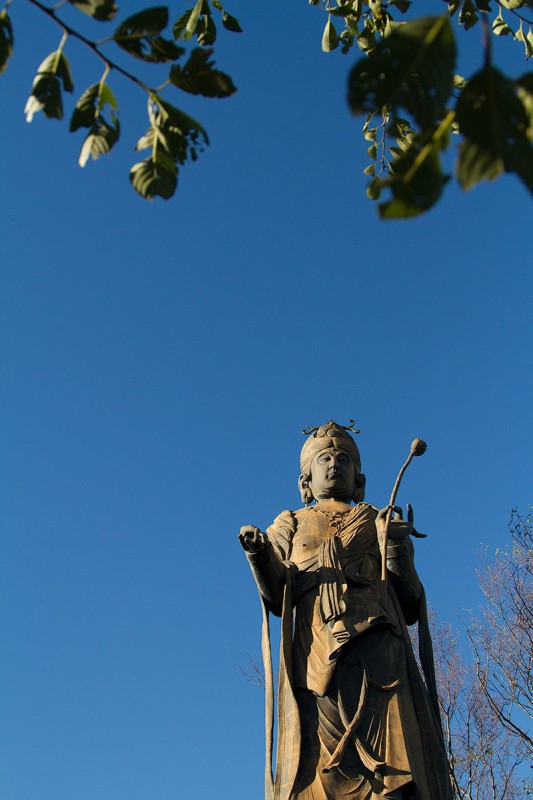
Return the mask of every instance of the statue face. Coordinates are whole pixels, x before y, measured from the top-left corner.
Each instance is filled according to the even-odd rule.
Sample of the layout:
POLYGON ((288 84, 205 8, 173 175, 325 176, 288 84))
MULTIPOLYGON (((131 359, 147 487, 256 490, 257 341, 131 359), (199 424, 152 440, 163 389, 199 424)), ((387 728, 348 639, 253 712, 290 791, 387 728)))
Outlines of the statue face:
POLYGON ((355 487, 356 471, 354 462, 350 455, 340 448, 329 448, 322 451, 315 456, 311 464, 311 477, 309 484, 315 499, 335 498, 350 501, 353 495, 355 487))

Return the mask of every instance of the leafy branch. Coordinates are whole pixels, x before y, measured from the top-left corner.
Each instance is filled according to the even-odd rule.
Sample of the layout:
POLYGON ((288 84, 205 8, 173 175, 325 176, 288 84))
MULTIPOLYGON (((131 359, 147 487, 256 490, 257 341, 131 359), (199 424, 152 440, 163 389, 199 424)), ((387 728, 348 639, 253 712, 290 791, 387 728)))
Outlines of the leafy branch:
MULTIPOLYGON (((492 180, 504 172, 514 172, 533 194, 533 71, 511 79, 493 64, 491 42, 493 36, 509 36, 522 47, 526 61, 533 56, 533 0, 449 0, 445 14, 427 17, 412 16, 413 0, 309 0, 327 16, 321 39, 323 52, 338 50, 347 55, 355 46, 361 55, 350 73, 348 102, 354 114, 364 115, 363 132, 371 162, 363 171, 370 179, 366 193, 374 201, 389 193, 377 208, 383 218, 412 217, 434 207, 450 177, 441 163, 455 138, 458 143, 454 174, 461 188, 469 189, 482 180, 492 180), (466 79, 455 74, 457 46, 453 23, 469 31, 481 22, 482 36, 481 68, 466 79)), ((29 123, 40 110, 49 118, 63 118, 63 94, 73 92, 73 78, 65 51, 69 36, 77 39, 104 63, 104 75, 81 94, 71 115, 70 130, 87 129, 79 159, 80 166, 111 151, 120 136, 118 103, 107 81, 110 73, 119 73, 148 95, 149 130, 137 142, 137 149, 149 149, 150 155, 131 169, 130 179, 137 192, 147 199, 172 197, 178 183, 179 167, 196 158, 209 141, 203 126, 161 96, 165 91, 220 98, 231 96, 237 89, 229 76, 215 67, 214 48, 218 33, 217 24, 229 32, 242 32, 238 20, 224 9, 220 0, 197 0, 170 25, 168 7, 153 5, 123 20, 109 36, 93 41, 60 18, 60 10, 68 3, 100 23, 110 24, 119 11, 114 0, 62 0, 52 8, 37 0, 27 1, 63 30, 60 46, 39 65, 25 110, 29 123), (117 46, 124 55, 150 66, 167 66, 166 76, 156 88, 109 56, 103 47, 117 46)), ((12 0, 0 12, 0 72, 4 71, 13 52, 14 32, 8 9, 12 0)))
MULTIPOLYGON (((125 69, 107 56, 99 49, 99 42, 92 41, 58 17, 54 8, 49 8, 37 0, 27 0, 29 3, 37 8, 45 14, 67 34, 75 38, 87 47, 99 58, 103 61, 107 69, 116 71, 145 91, 152 91, 145 83, 132 73, 125 69)), ((116 6, 114 10, 109 12, 109 16, 105 19, 100 16, 91 15, 100 21, 109 21, 114 17, 116 6)), ((102 41, 104 42, 113 41, 113 37, 102 41)), ((78 7, 78 3, 72 3, 78 7)))
MULTIPOLYGON (((48 7, 39 0, 27 0, 62 30, 62 38, 57 50, 47 56, 38 68, 25 109, 26 119, 31 123, 36 113, 43 111, 47 118, 63 119, 63 92, 73 93, 74 86, 70 65, 64 50, 69 37, 75 38, 104 63, 104 72, 99 81, 85 89, 72 112, 69 130, 74 132, 82 128, 88 129, 79 155, 79 163, 83 168, 90 158, 94 160, 111 151, 120 137, 119 110, 118 103, 107 81, 110 72, 118 73, 148 94, 148 114, 150 125, 148 132, 138 141, 136 149, 150 148, 151 156, 131 168, 130 179, 135 190, 147 200, 159 196, 167 200, 173 195, 177 185, 179 167, 189 160, 195 160, 208 141, 207 133, 199 123, 160 97, 160 92, 169 87, 189 94, 221 98, 232 96, 236 89, 230 77, 214 67, 213 44, 218 34, 212 11, 216 9, 221 15, 222 27, 233 32, 241 32, 238 20, 226 12, 219 0, 199 0, 179 17, 173 25, 173 38, 164 37, 163 33, 169 24, 169 9, 163 6, 152 6, 132 15, 119 24, 110 36, 96 41, 88 38, 61 18, 57 12, 68 2, 98 22, 110 23, 119 10, 113 0, 64 0, 53 7, 48 7), (151 87, 134 72, 123 67, 101 49, 108 44, 113 44, 130 57, 150 65, 170 65, 166 80, 157 88, 151 87), (191 48, 193 38, 199 47, 191 48), (184 65, 179 62, 187 55, 184 65)), ((13 51, 14 38, 12 23, 5 7, 0 13, 0 71, 4 70, 13 51)))
POLYGON ((345 54, 355 45, 363 54, 351 72, 349 82, 349 104, 355 114, 366 114, 362 134, 371 142, 367 152, 373 161, 363 172, 370 177, 366 195, 377 201, 387 188, 391 199, 378 205, 382 218, 408 217, 423 213, 436 203, 450 177, 442 170, 442 156, 450 147, 453 132, 461 138, 455 170, 461 188, 468 189, 481 180, 495 178, 503 172, 515 172, 532 193, 533 149, 533 73, 527 73, 514 81, 492 66, 491 36, 510 36, 523 46, 526 60, 533 56, 532 22, 524 11, 533 9, 533 0, 497 0, 493 9, 489 0, 449 0, 447 13, 436 17, 419 17, 404 21, 413 4, 408 0, 335 0, 310 0, 328 15, 322 38, 322 48, 326 53, 338 48, 345 54), (456 14, 457 25, 469 30, 481 21, 483 25, 483 68, 466 80, 454 74, 457 44, 451 21, 456 14))

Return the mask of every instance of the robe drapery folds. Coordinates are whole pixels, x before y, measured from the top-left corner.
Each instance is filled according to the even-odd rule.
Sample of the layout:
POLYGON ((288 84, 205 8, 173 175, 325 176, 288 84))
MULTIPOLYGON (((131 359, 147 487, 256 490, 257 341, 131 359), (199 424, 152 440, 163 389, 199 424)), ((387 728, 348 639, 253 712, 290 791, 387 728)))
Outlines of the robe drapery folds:
MULTIPOLYGON (((270 643, 268 603, 263 599, 263 650, 267 696, 266 725, 267 747, 265 779, 265 800, 438 800, 450 800, 451 794, 440 725, 413 655, 399 599, 390 582, 380 581, 380 556, 375 523, 377 509, 363 502, 343 513, 322 513, 316 506, 294 512, 284 511, 267 531, 273 558, 284 564, 277 726, 276 768, 273 776, 274 689, 270 643)), ((259 587, 268 579, 261 571, 266 559, 249 557, 259 587)), ((420 586, 410 557, 405 573, 409 580, 420 586)), ((395 585, 401 580, 402 569, 396 571, 395 585)), ((435 678, 428 676, 425 682, 433 687, 435 678)), ((418 601, 424 606, 423 590, 418 601)), ((427 617, 421 613, 423 627, 427 617)), ((427 641, 427 629, 421 638, 427 641)))

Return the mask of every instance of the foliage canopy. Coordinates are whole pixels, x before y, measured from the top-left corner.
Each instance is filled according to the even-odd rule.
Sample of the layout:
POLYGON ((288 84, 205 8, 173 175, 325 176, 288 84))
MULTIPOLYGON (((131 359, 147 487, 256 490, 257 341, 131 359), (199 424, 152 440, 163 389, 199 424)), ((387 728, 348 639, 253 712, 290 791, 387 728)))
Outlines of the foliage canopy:
MULTIPOLYGON (((451 176, 443 169, 442 156, 457 135, 456 179, 467 190, 482 180, 495 178, 504 172, 514 172, 533 194, 533 72, 526 72, 516 79, 506 76, 492 64, 491 38, 498 35, 513 38, 524 50, 526 60, 533 56, 533 0, 451 0, 442 15, 415 17, 412 12, 413 0, 308 0, 327 15, 322 38, 322 51, 359 49, 361 55, 349 75, 348 102, 354 114, 364 115, 363 134, 368 143, 367 196, 375 201, 387 193, 378 210, 383 218, 413 217, 435 205, 451 176), (456 74, 457 26, 470 30, 479 23, 482 30, 482 67, 467 79, 456 74)), ((69 36, 81 41, 104 66, 100 80, 82 92, 71 115, 70 130, 87 129, 78 160, 81 166, 111 151, 120 135, 117 101, 107 81, 111 71, 119 72, 147 94, 149 127, 135 149, 150 151, 145 159, 133 165, 129 176, 134 188, 143 198, 170 198, 176 190, 180 166, 196 158, 209 141, 203 126, 161 96, 165 90, 218 98, 228 98, 237 90, 230 76, 215 67, 214 47, 220 27, 233 33, 242 31, 239 21, 225 10, 220 0, 198 0, 172 23, 167 6, 150 6, 118 23, 110 36, 94 42, 61 19, 61 7, 67 3, 103 24, 112 25, 119 9, 113 0, 65 0, 51 7, 38 0, 26 0, 63 30, 59 46, 39 65, 25 109, 28 123, 42 110, 47 118, 63 118, 63 93, 73 93, 74 85, 65 49, 69 36), (113 46, 131 59, 150 65, 168 65, 168 78, 156 89, 106 55, 113 46)), ((4 71, 13 53, 14 33, 8 10, 12 0, 0 12, 0 71, 4 71)))

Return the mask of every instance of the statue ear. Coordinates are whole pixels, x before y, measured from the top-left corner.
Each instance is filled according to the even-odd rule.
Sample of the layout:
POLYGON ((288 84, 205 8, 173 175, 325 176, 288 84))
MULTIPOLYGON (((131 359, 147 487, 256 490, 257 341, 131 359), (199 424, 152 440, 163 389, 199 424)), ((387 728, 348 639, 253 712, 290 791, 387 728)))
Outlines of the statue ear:
POLYGON ((298 481, 298 487, 300 491, 302 501, 307 507, 314 498, 311 489, 309 485, 310 475, 308 474, 300 474, 298 481))
POLYGON ((355 487, 353 495, 353 499, 355 503, 363 502, 365 495, 366 479, 366 475, 361 473, 356 476, 355 483, 355 487))

